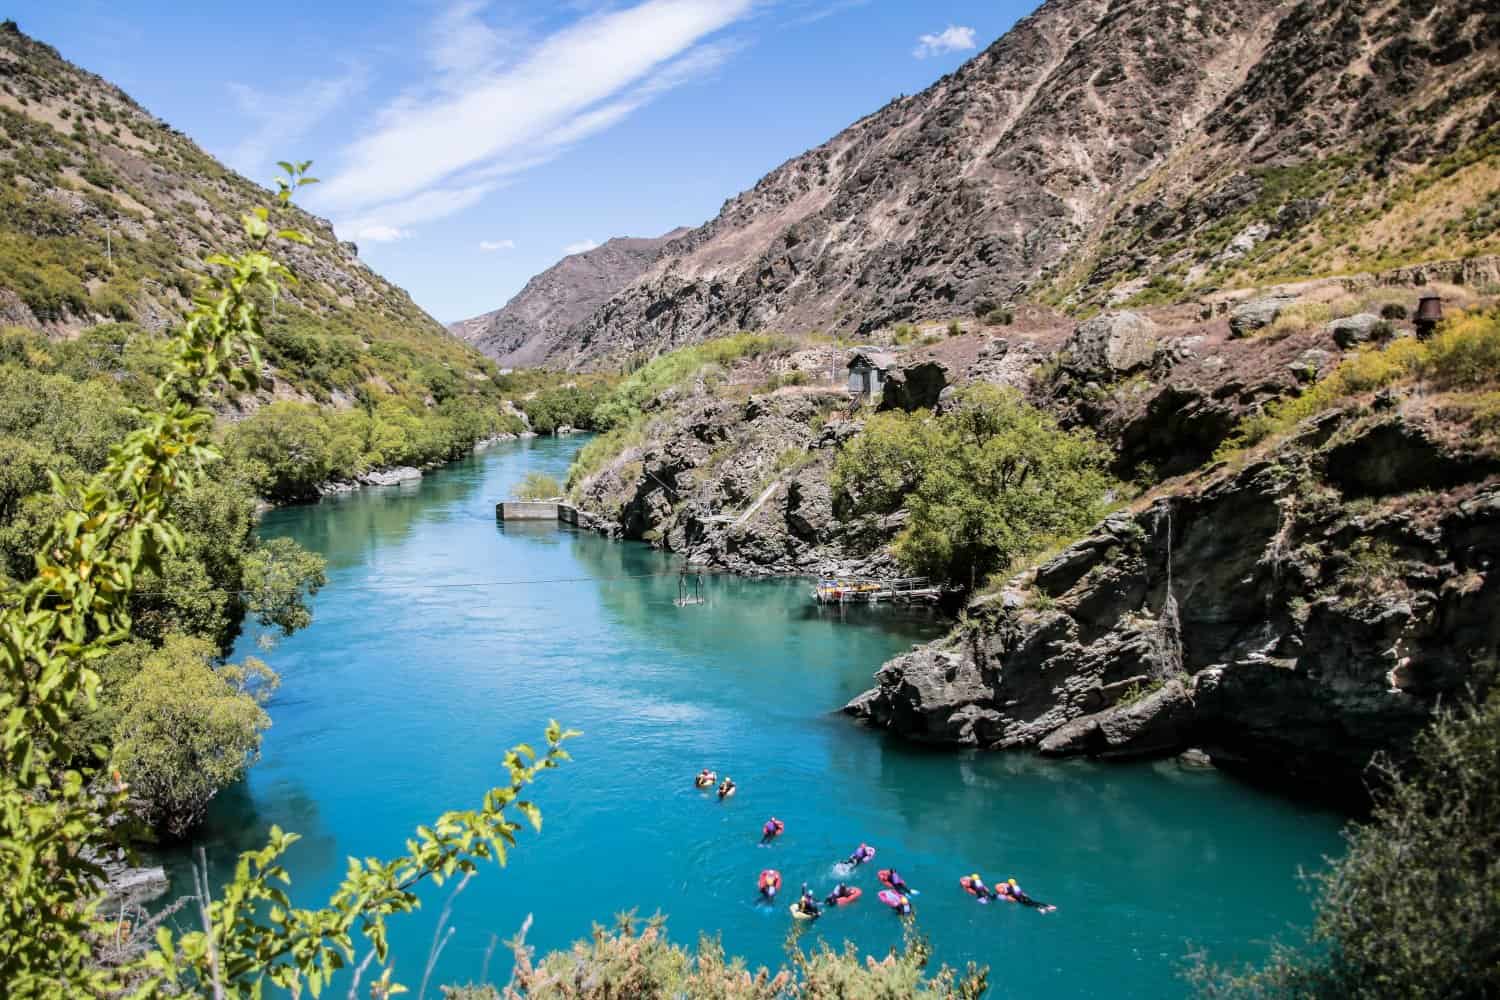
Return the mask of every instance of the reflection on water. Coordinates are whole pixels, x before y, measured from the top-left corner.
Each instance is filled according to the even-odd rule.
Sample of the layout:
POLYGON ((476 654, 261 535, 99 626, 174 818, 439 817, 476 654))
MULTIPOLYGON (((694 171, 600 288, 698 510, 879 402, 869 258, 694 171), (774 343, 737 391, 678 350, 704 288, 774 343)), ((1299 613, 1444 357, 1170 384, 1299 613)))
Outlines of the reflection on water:
MULTIPOLYGON (((261 761, 245 784, 217 800, 203 839, 220 871, 273 823, 307 835, 287 857, 299 906, 323 902, 344 871, 345 856, 392 856, 413 827, 449 808, 471 805, 498 778, 503 747, 537 737, 551 716, 585 731, 571 764, 547 775, 535 794, 547 817, 544 836, 525 838, 506 871, 484 870, 454 905, 455 936, 442 955, 437 982, 477 976, 491 932, 508 938, 530 913, 533 945, 561 948, 620 910, 665 911, 679 939, 720 932, 728 949, 760 964, 779 961, 789 924, 784 911, 754 905, 758 870, 774 865, 793 888, 806 879, 826 893, 835 863, 867 840, 919 890, 916 918, 942 960, 1000 965, 1009 995, 1181 995, 1174 971, 1189 939, 1225 960, 1263 955, 1265 940, 1309 913, 1293 874, 1336 848, 1338 817, 1267 797, 1214 774, 1184 773, 1171 764, 1116 766, 925 749, 883 739, 834 714, 887 658, 941 632, 943 624, 925 609, 815 608, 802 581, 705 576, 706 605, 677 609, 678 562, 646 547, 545 525, 497 525, 492 505, 531 469, 561 477, 577 441, 541 440, 503 447, 410 485, 270 514, 263 531, 288 535, 330 556, 332 584, 316 598, 314 626, 280 643, 268 658, 283 675, 261 761), (977 869, 989 879, 1011 876, 1061 909, 1047 918, 1015 907, 979 907, 956 886, 959 875, 977 869), (691 776, 704 765, 736 777, 741 792, 723 804, 691 787, 691 776), (760 823, 774 812, 788 827, 772 847, 758 847, 760 823)), ((900 941, 900 924, 871 898, 821 920, 808 932, 877 952, 900 941)), ((437 906, 391 926, 398 976, 412 982, 426 957, 437 906)), ((855 874, 871 896, 873 870, 855 874)))

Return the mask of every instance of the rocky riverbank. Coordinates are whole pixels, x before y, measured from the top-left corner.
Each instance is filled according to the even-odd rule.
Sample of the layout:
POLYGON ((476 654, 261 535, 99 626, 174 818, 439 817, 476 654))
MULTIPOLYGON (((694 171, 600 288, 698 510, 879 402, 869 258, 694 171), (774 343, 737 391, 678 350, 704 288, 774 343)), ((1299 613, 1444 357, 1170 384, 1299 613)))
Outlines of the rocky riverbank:
MULTIPOLYGON (((855 520, 839 508, 830 479, 840 452, 880 410, 941 409, 956 388, 979 381, 1010 386, 1069 427, 1089 429, 1110 447, 1129 502, 1078 542, 975 597, 951 636, 888 662, 846 711, 874 727, 927 743, 1103 757, 1144 757, 1198 749, 1216 764, 1355 796, 1372 753, 1404 749, 1438 703, 1483 682, 1500 649, 1500 603, 1488 575, 1500 519, 1500 465, 1469 424, 1476 400, 1406 384, 1345 400, 1276 442, 1215 462, 1214 455, 1247 419, 1303 394, 1360 350, 1409 338, 1416 292, 1337 280, 1239 292, 1180 306, 1104 313, 1080 323, 1035 305, 1021 308, 1010 326, 917 330, 916 343, 888 345, 895 358, 879 403, 855 408, 839 382, 775 387, 788 370, 829 371, 832 348, 805 352, 670 392, 650 404, 643 429, 575 487, 575 497, 607 535, 648 541, 703 566, 746 574, 897 575, 889 546, 908 514, 855 520)), ((1443 285, 1451 303, 1473 294, 1443 285)))
POLYGON ((922 742, 1116 758, 1155 756, 1200 747, 1218 764, 1350 794, 1374 752, 1404 748, 1438 702, 1484 682, 1500 648, 1500 592, 1490 568, 1500 551, 1500 484, 1493 461, 1478 457, 1415 395, 1387 397, 1367 412, 1355 406, 1325 414, 1271 453, 1237 466, 1224 463, 1104 521, 1092 534, 971 604, 964 622, 950 637, 893 660, 876 673, 876 685, 845 708, 869 724, 922 742))

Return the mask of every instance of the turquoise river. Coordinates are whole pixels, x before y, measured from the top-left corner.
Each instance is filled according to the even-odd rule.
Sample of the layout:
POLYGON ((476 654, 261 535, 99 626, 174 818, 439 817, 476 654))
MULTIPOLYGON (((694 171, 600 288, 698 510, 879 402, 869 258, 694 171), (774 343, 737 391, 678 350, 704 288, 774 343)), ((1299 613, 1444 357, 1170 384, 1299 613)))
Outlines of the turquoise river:
MULTIPOLYGON (((1270 796, 1215 773, 1189 772, 1174 762, 1125 765, 1041 761, 1025 755, 925 751, 859 728, 834 711, 866 686, 883 659, 942 631, 941 621, 895 609, 821 610, 809 602, 807 582, 708 577, 705 606, 677 609, 677 563, 652 549, 553 526, 497 525, 493 505, 533 469, 562 476, 579 439, 506 443, 414 483, 268 513, 263 534, 289 536, 329 559, 329 586, 316 597, 314 625, 264 652, 247 633, 236 654, 263 656, 282 676, 260 762, 215 803, 202 842, 220 879, 238 851, 259 845, 271 823, 304 835, 287 858, 297 905, 320 905, 343 874, 347 856, 394 856, 409 831, 447 809, 471 806, 501 777, 501 751, 519 741, 538 741, 550 716, 587 734, 570 745, 576 761, 546 775, 533 795, 546 816, 542 835, 525 834, 507 869, 487 865, 453 904, 453 928, 429 987, 479 978, 492 935, 508 938, 533 914, 529 943, 545 950, 563 947, 622 910, 667 913, 673 938, 689 943, 705 930, 754 963, 779 962, 791 921, 784 905, 757 906, 755 880, 764 867, 780 869, 790 895, 804 879, 823 895, 835 884, 834 865, 864 840, 878 848, 877 860, 852 876, 866 897, 817 921, 811 932, 878 954, 901 940, 901 922, 874 898, 875 869, 894 863, 917 890, 916 919, 942 961, 992 965, 992 996, 1164 997, 1186 992, 1178 973, 1191 947, 1224 961, 1260 958, 1271 939, 1309 921, 1310 903, 1296 876, 1339 848, 1337 814, 1270 796), (1035 896, 1059 906, 1050 916, 1009 905, 978 906, 956 883, 970 870, 992 879, 1014 876, 1035 896), (723 805, 691 784, 704 765, 735 777, 741 791, 723 805), (787 830, 770 848, 758 847, 761 823, 774 813, 787 830)), ((423 910, 392 923, 397 977, 416 990, 447 891, 426 892, 423 910)), ((509 975, 503 945, 488 966, 491 980, 509 975)))

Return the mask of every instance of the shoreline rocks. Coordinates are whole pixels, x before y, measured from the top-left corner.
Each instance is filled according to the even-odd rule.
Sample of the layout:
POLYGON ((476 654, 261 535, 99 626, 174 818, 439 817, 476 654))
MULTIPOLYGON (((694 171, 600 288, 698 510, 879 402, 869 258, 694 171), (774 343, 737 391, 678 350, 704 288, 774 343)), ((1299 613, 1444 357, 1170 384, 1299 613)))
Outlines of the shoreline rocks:
POLYGON ((1239 470, 1223 467, 1145 509, 1114 515, 1048 562, 1011 580, 1003 591, 972 603, 965 623, 947 637, 893 659, 876 672, 874 685, 843 710, 872 727, 924 743, 1117 759, 1173 756, 1196 748, 1221 767, 1355 801, 1363 796, 1363 772, 1374 752, 1402 753, 1439 702, 1461 697, 1500 652, 1500 581, 1492 569, 1500 555, 1500 482, 1488 467, 1471 465, 1463 483, 1433 475, 1456 461, 1414 417, 1354 411, 1327 413, 1275 453, 1239 470), (1362 448, 1380 452, 1379 475, 1358 477, 1353 493, 1341 487, 1356 464, 1345 452, 1362 448))

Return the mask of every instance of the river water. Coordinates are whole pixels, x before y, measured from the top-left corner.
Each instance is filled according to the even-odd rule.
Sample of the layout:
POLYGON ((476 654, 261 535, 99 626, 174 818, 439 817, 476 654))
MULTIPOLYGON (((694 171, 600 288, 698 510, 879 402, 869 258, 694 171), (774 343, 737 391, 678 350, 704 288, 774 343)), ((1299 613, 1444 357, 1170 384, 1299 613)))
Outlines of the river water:
MULTIPOLYGON (((350 857, 398 854, 409 831, 448 808, 471 807, 501 778, 500 753, 516 741, 538 742, 549 717, 586 732, 570 746, 576 761, 546 775, 533 792, 546 817, 543 835, 525 834, 507 869, 486 866, 453 904, 454 934, 441 954, 433 984, 479 978, 492 935, 508 939, 531 913, 530 944, 559 949, 622 910, 667 913, 674 938, 689 943, 706 930, 755 963, 778 963, 791 920, 784 906, 757 906, 755 884, 761 868, 781 870, 789 897, 805 879, 822 895, 834 885, 834 864, 866 840, 879 857, 852 877, 866 896, 813 924, 812 932, 878 954, 901 939, 900 922, 874 898, 875 869, 894 863, 917 890, 916 917, 941 961, 990 963, 995 996, 1164 997, 1186 992, 1176 975, 1191 944, 1224 961, 1262 957, 1268 941, 1311 915, 1295 875, 1338 849, 1339 816, 1168 762, 1128 765, 1039 761, 1026 755, 929 752, 862 730, 832 711, 863 689, 882 660, 943 630, 925 614, 886 609, 819 610, 809 602, 807 582, 707 578, 705 606, 677 609, 676 562, 646 547, 550 526, 496 524, 492 506, 533 469, 562 477, 578 440, 543 439, 500 446, 421 481, 267 514, 263 534, 290 537, 328 557, 330 585, 316 598, 314 625, 264 652, 248 632, 236 655, 262 655, 282 676, 261 758, 245 782, 217 799, 202 839, 221 878, 238 851, 259 845, 271 823, 304 835, 287 857, 297 906, 324 903, 350 857), (990 880, 1011 877, 1059 909, 1048 916, 1003 903, 980 907, 956 885, 971 870, 990 880), (736 778, 740 792, 723 804, 691 787, 693 773, 707 765, 736 778), (757 846, 762 822, 774 813, 787 830, 771 847, 757 846)), ((424 909, 392 923, 397 978, 418 984, 446 891, 426 893, 424 909)), ((490 964, 491 979, 509 974, 503 945, 490 964)))

